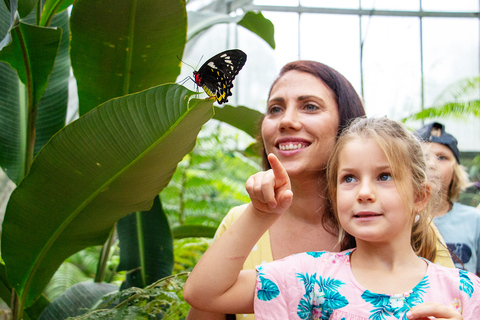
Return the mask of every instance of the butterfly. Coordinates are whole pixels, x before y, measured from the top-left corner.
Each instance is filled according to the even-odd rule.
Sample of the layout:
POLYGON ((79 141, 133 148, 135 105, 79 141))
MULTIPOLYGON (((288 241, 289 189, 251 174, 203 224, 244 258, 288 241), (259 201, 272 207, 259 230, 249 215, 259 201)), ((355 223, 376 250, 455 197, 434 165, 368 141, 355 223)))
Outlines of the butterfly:
POLYGON ((199 86, 203 88, 207 95, 211 97, 215 97, 216 101, 220 104, 228 101, 228 97, 232 95, 231 90, 233 86, 233 81, 246 62, 246 54, 242 51, 238 49, 233 49, 222 52, 212 57, 203 64, 198 71, 193 71, 194 78, 194 82, 199 86))

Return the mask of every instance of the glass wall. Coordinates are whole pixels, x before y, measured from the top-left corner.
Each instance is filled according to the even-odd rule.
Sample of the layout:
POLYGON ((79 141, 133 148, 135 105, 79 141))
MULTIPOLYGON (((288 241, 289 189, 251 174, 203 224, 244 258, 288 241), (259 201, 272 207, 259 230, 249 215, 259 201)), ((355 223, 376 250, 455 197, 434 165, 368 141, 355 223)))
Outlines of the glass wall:
MULTIPOLYGON (((187 48, 185 57, 190 64, 196 64, 203 54, 203 60, 225 49, 236 47, 245 51, 248 56, 247 63, 235 82, 234 94, 229 103, 264 111, 270 85, 283 65, 291 60, 304 59, 316 60, 329 65, 345 75, 363 98, 368 116, 386 116, 398 120, 435 104, 438 96, 458 80, 479 75, 480 71, 479 58, 479 0, 440 1, 436 0, 405 0, 399 1, 379 0, 256 0, 252 1, 240 1, 244 7, 234 12, 257 10, 273 22, 275 29, 276 50, 272 49, 262 40, 243 28, 232 25, 218 26, 207 32, 187 48)), ((468 119, 467 121, 451 120, 439 120, 458 138, 461 151, 480 151, 480 119, 468 119)), ((408 122, 409 127, 418 128, 421 122, 408 122)), ((191 68, 185 71, 184 76, 191 74, 191 68)))

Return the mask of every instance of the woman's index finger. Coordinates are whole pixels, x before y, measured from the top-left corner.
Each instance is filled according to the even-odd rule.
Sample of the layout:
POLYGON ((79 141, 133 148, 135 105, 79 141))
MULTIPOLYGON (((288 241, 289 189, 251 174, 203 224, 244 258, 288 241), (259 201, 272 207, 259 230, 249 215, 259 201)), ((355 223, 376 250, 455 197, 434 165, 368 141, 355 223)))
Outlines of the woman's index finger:
POLYGON ((276 156, 272 153, 271 152, 268 156, 268 160, 273 171, 275 178, 276 181, 289 181, 289 177, 285 169, 281 163, 276 156))

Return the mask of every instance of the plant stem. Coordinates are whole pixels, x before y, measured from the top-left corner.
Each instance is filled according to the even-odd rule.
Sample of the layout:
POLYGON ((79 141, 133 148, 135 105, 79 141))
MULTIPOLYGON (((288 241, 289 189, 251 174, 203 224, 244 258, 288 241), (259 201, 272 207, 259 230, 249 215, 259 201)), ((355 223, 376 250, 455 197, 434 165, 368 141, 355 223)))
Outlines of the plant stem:
POLYGON ((96 283, 100 283, 103 281, 106 267, 109 257, 111 248, 115 234, 115 226, 114 226, 111 231, 107 240, 103 246, 102 251, 100 256, 94 281, 96 283))
POLYGON ((23 304, 19 298, 17 293, 15 289, 13 287, 12 290, 12 294, 10 307, 11 307, 12 316, 11 320, 22 320, 23 316, 23 304))

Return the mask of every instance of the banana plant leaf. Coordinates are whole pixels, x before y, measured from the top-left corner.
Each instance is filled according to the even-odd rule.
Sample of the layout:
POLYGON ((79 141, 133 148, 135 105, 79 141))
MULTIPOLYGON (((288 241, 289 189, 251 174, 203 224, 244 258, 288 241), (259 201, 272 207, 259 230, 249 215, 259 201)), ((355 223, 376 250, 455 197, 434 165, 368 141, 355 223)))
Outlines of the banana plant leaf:
POLYGON ((49 25, 52 20, 53 16, 57 13, 59 13, 65 10, 71 5, 73 4, 73 0, 49 0, 45 1, 39 25, 42 26, 49 26, 49 25))
POLYGON ((182 57, 186 39, 187 20, 185 4, 185 0, 145 0, 141 1, 121 0, 77 0, 74 5, 71 14, 71 55, 73 71, 77 82, 79 101, 79 112, 81 116, 98 105, 112 98, 140 91, 164 83, 174 82, 180 71, 180 62, 177 57, 182 57))
POLYGON ((71 287, 51 303, 41 314, 38 320, 55 320, 66 319, 69 317, 75 317, 84 314, 98 302, 101 298, 110 293, 118 291, 118 287, 115 284, 105 283, 80 282, 71 287))
POLYGON ((196 93, 176 84, 167 84, 134 94, 110 100, 96 108, 64 128, 52 138, 38 154, 33 163, 30 172, 13 192, 8 203, 3 224, 1 247, 9 282, 17 291, 21 302, 28 308, 41 293, 57 268, 70 255, 89 246, 100 245, 105 242, 114 224, 121 218, 132 212, 149 210, 155 197, 168 183, 181 159, 193 149, 197 135, 203 124, 213 116, 213 100, 190 99, 196 93))
POLYGON ((248 12, 244 15, 232 16, 216 12, 188 12, 188 16, 189 26, 187 35, 187 39, 190 41, 204 31, 213 26, 222 23, 236 23, 256 34, 265 41, 267 42, 272 49, 275 49, 274 30, 274 26, 272 22, 264 17, 261 13, 248 12))
POLYGON ((62 30, 58 28, 48 28, 40 27, 20 22, 10 32, 11 38, 11 42, 0 50, 0 60, 7 62, 16 70, 21 81, 27 86, 32 104, 36 105, 40 99, 47 85, 48 77, 53 69, 62 34, 62 30))
POLYGON ((263 116, 262 112, 243 106, 239 106, 235 107, 231 105, 226 105, 223 107, 219 107, 215 106, 215 114, 214 119, 216 119, 231 125, 245 132, 255 139, 259 132, 259 123, 263 116))
MULTIPOLYGON (((69 53, 69 40, 67 36, 61 38, 57 56, 54 55, 55 50, 47 49, 51 51, 49 57, 41 56, 28 50, 24 52, 27 58, 35 64, 39 63, 38 60, 49 60, 53 70, 34 69, 41 73, 33 75, 34 70, 30 64, 22 64, 17 57, 8 59, 13 65, 17 65, 20 73, 25 72, 27 78, 40 77, 39 83, 28 86, 21 83, 17 74, 7 63, 0 62, 0 166, 13 182, 17 184, 24 177, 27 166, 27 148, 30 148, 28 139, 27 126, 29 114, 28 110, 29 104, 25 97, 33 97, 36 89, 46 84, 45 92, 39 91, 34 95, 41 95, 36 111, 35 127, 35 148, 32 155, 36 154, 53 135, 65 125, 65 121, 68 98, 68 79, 70 70, 69 53)), ((64 12, 55 16, 51 24, 59 29, 32 27, 29 23, 34 23, 35 17, 34 13, 24 19, 27 29, 39 30, 40 34, 53 32, 57 34, 62 33, 68 35, 68 13, 64 12)), ((2 18, 9 15, 4 3, 0 1, 0 14, 2 18)), ((32 40, 39 51, 43 47, 39 45, 44 42, 41 38, 32 40)), ((0 29, 4 30, 9 28, 6 20, 0 19, 0 29)), ((4 48, 7 52, 12 45, 13 41, 10 46, 4 48)), ((9 36, 11 32, 7 32, 5 36, 9 36)))
MULTIPOLYGON (((28 16, 30 14, 37 3, 39 1, 35 0, 19 0, 18 3, 18 11, 19 13, 21 18, 28 16)), ((18 1, 14 0, 12 1, 16 1, 16 2, 18 1)))
POLYGON ((153 283, 159 279, 169 276, 172 272, 174 263, 173 248, 173 239, 168 220, 163 210, 159 196, 157 196, 154 201, 152 208, 148 211, 140 212, 135 212, 123 218, 117 223, 120 251, 120 263, 117 270, 123 270, 127 271, 126 278, 121 288, 121 290, 132 287, 143 288, 153 283))

